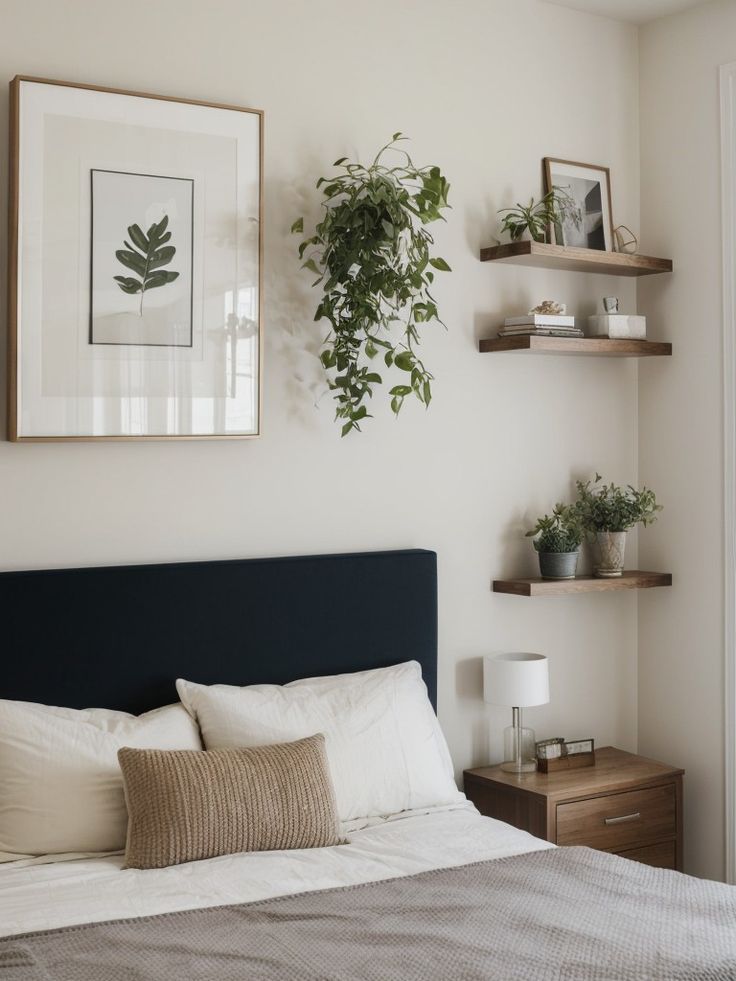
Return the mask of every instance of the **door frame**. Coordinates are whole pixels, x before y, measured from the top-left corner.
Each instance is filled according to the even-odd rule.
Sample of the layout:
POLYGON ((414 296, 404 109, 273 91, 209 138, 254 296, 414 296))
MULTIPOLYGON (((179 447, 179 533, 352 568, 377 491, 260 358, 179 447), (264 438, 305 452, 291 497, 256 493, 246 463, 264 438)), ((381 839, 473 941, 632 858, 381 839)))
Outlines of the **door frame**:
POLYGON ((722 278, 723 318, 722 360, 723 364, 724 539, 724 681, 725 761, 726 881, 736 885, 736 285, 734 273, 736 269, 736 61, 719 67, 721 124, 721 173, 723 274, 722 278))

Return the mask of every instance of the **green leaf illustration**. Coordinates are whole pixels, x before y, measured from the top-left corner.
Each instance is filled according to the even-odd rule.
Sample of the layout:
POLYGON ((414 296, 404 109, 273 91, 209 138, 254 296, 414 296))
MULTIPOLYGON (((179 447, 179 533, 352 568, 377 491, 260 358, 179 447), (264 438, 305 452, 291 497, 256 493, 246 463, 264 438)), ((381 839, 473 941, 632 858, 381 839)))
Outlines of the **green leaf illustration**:
POLYGON ((174 258, 177 249, 172 245, 165 245, 171 238, 171 232, 167 231, 169 217, 165 214, 160 222, 152 224, 145 234, 137 223, 129 226, 127 230, 130 241, 124 239, 124 248, 115 251, 116 259, 136 276, 117 276, 113 277, 121 290, 128 295, 140 294, 139 316, 142 316, 144 295, 147 290, 164 286, 178 279, 179 272, 163 270, 174 258))

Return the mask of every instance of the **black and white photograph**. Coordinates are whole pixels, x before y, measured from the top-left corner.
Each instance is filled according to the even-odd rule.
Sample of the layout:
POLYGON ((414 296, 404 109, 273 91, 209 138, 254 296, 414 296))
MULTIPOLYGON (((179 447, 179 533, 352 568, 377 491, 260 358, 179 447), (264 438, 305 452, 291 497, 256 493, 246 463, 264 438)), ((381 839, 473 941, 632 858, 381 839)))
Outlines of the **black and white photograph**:
POLYGON ((90 344, 192 347, 193 180, 95 169, 91 171, 92 216, 91 227, 91 281, 90 344))
POLYGON ((546 191, 557 188, 564 192, 564 199, 567 203, 560 213, 560 220, 553 225, 555 244, 604 251, 613 251, 613 231, 609 169, 606 167, 546 157, 544 163, 546 191))

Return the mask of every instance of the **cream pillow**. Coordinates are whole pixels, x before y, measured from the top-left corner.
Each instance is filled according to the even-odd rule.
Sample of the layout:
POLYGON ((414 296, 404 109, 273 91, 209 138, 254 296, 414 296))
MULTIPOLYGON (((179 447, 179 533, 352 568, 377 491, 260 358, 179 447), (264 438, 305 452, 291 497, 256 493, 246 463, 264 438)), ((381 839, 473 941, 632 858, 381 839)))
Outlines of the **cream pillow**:
POLYGON ((241 688, 224 685, 205 686, 181 680, 176 685, 182 702, 198 721, 206 749, 260 746, 305 738, 315 732, 325 733, 327 752, 341 821, 394 814, 406 810, 454 803, 465 799, 456 788, 449 751, 429 699, 418 662, 409 662, 392 667, 335 676, 301 680, 284 686, 258 685, 241 688))
POLYGON ((77 710, 0 699, 0 854, 2 862, 24 855, 121 851, 125 847, 127 815, 117 751, 123 746, 166 749, 201 749, 197 726, 179 703, 155 710, 138 717, 126 713, 99 709, 77 710))

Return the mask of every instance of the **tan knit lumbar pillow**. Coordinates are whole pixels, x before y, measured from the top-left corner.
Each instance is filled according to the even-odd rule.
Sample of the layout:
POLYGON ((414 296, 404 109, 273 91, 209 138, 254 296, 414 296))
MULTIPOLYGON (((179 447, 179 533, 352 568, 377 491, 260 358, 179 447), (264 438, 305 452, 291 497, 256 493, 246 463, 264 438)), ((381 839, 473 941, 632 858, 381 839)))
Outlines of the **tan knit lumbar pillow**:
POLYGON ((177 750, 170 751, 123 748, 117 753, 123 775, 129 818, 125 862, 126 868, 159 868, 226 854, 252 851, 322 847, 342 844, 335 799, 322 733, 293 742, 250 748, 205 751, 177 750))

